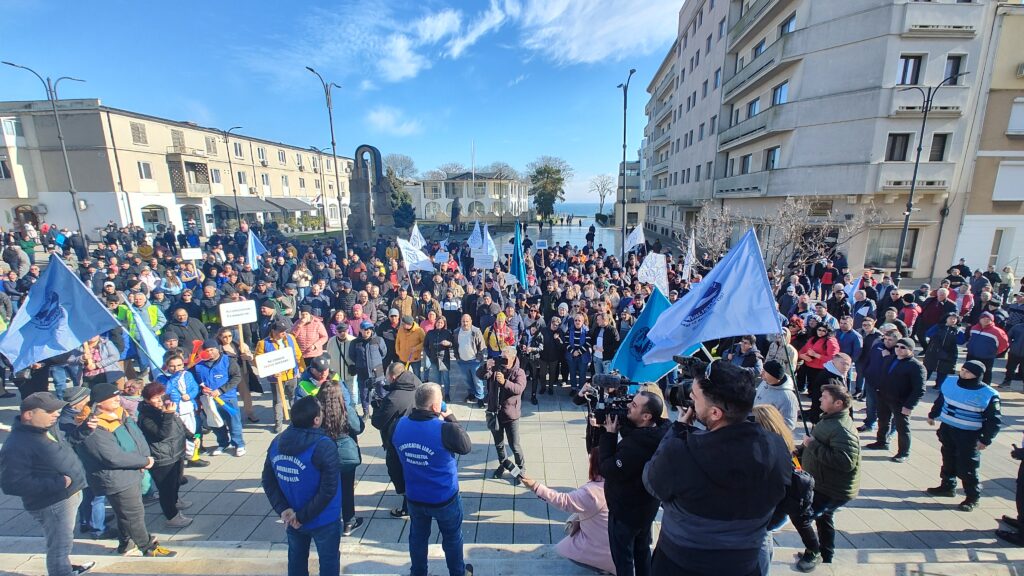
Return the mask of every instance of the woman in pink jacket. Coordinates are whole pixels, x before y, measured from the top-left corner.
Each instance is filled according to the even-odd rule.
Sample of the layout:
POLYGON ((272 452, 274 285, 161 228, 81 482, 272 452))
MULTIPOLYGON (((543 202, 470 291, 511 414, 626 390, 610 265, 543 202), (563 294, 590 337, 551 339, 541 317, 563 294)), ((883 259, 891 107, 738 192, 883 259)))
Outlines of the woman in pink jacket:
POLYGON ((560 510, 577 514, 579 521, 579 529, 562 539, 556 546, 556 551, 563 556, 575 562, 602 570, 614 575, 616 570, 610 553, 608 533, 608 512, 604 491, 604 479, 600 476, 598 449, 594 448, 590 453, 589 466, 589 481, 575 491, 568 493, 558 492, 524 475, 520 480, 540 498, 560 510))

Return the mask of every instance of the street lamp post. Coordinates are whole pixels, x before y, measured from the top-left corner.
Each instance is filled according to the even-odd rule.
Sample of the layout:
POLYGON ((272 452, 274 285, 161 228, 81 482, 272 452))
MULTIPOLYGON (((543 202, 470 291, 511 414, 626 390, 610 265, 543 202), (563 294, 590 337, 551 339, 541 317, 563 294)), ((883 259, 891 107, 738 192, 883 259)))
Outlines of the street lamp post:
POLYGON ((910 220, 914 207, 914 198, 928 115, 933 104, 933 100, 939 89, 950 82, 968 74, 967 71, 949 76, 936 86, 925 89, 915 86, 902 89, 901 91, 916 90, 922 94, 922 121, 917 143, 916 154, 909 194, 904 215, 904 221, 900 236, 894 280, 894 284, 898 287, 902 278, 903 256, 909 231, 910 220))
POLYGON ((622 149, 621 188, 622 192, 621 209, 621 238, 622 246, 621 251, 622 265, 624 265, 626 260, 626 194, 626 170, 627 148, 627 122, 628 90, 630 81, 632 76, 636 71, 635 69, 630 69, 625 83, 617 86, 622 89, 623 95, 623 126, 622 149))
POLYGON ((343 250, 347 256, 347 237, 342 199, 342 194, 340 186, 340 165, 338 164, 336 150, 336 143, 333 124, 333 115, 332 90, 334 87, 341 88, 341 86, 335 83, 326 81, 316 70, 308 66, 305 68, 318 77, 322 84, 325 96, 330 128, 332 153, 340 215, 343 250))
POLYGON ((78 227, 79 234, 84 242, 88 243, 84 234, 78 209, 77 194, 70 167, 69 159, 56 105, 57 97, 57 88, 61 80, 68 80, 80 82, 86 82, 77 78, 66 76, 61 77, 54 81, 49 77, 44 78, 32 68, 6 61, 1 62, 6 65, 27 70, 36 76, 45 87, 55 122, 58 138, 60 144, 72 201, 73 209, 78 227))
MULTIPOLYGON (((328 229, 326 211, 326 195, 324 191, 323 174, 322 168, 319 168, 320 190, 321 210, 323 227, 325 236, 328 234, 328 229)), ((318 167, 322 166, 322 158, 323 150, 315 146, 310 146, 311 150, 316 152, 318 156, 318 167)), ((339 207, 339 214, 340 212, 340 205, 339 207)))
POLYGON ((229 174, 232 184, 232 190, 236 212, 237 229, 240 229, 241 217, 238 200, 236 182, 236 176, 233 171, 232 157, 233 153, 230 146, 229 139, 230 134, 235 130, 241 129, 241 126, 235 126, 223 131, 224 141, 229 164, 229 174))

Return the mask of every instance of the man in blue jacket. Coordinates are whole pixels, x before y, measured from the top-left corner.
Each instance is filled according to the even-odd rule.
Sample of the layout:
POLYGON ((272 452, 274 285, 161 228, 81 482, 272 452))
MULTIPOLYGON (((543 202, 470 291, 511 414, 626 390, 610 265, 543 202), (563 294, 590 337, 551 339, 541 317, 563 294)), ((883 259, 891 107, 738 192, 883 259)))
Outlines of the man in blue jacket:
POLYGON ((50 576, 76 576, 90 570, 95 564, 73 565, 70 560, 76 515, 86 483, 85 470, 71 446, 57 428, 56 423, 65 404, 49 392, 38 392, 25 397, 20 406, 20 414, 9 437, 0 449, 0 487, 6 494, 20 497, 25 509, 42 525, 47 547, 46 559, 47 571, 50 576))
POLYGON ((210 456, 221 455, 233 445, 235 457, 241 457, 246 453, 241 416, 238 405, 237 387, 241 381, 241 371, 235 359, 222 353, 219 342, 210 338, 203 343, 203 354, 207 359, 196 364, 193 368, 195 378, 204 394, 221 400, 223 404, 217 403, 217 409, 225 423, 225 426, 213 428, 218 445, 210 451, 210 456))
POLYGON ((315 397, 307 396, 296 401, 291 410, 291 425, 271 443, 262 472, 262 486, 272 507, 280 516, 286 527, 289 548, 288 559, 288 576, 309 576, 308 561, 310 542, 316 542, 321 576, 338 576, 340 572, 341 503, 340 467, 337 446, 321 428, 322 417, 319 403, 315 397))

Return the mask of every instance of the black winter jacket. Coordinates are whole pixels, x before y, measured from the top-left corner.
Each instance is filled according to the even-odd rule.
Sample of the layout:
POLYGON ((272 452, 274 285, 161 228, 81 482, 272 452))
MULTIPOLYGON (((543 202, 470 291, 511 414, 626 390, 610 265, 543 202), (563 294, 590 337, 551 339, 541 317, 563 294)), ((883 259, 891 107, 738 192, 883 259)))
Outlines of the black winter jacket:
POLYGON ((38 428, 22 424, 19 417, 15 422, 12 431, 0 449, 0 486, 5 494, 21 497, 25 510, 38 510, 64 500, 86 487, 86 474, 81 462, 69 443, 60 432, 56 425, 48 429, 38 428), (71 485, 65 486, 65 476, 71 478, 71 485))
POLYGON ((119 443, 114 432, 105 427, 104 422, 112 424, 117 421, 114 416, 107 414, 97 414, 102 423, 76 448, 86 470, 89 486, 96 495, 116 494, 142 482, 142 470, 148 463, 150 451, 147 441, 135 422, 123 411, 118 427, 124 427, 136 447, 131 451, 126 451, 119 443))
POLYGON ((600 462, 600 473, 605 480, 604 489, 609 512, 616 520, 637 528, 650 525, 657 513, 660 501, 644 488, 642 476, 644 468, 655 453, 668 427, 667 422, 660 425, 642 428, 627 427, 621 428, 622 440, 618 442, 618 435, 602 431, 599 440, 600 462))
POLYGON ((901 360, 896 359, 883 376, 878 390, 880 398, 891 401, 900 403, 904 408, 913 409, 924 395, 926 377, 924 365, 914 357, 901 360))
POLYGON ((138 409, 138 424, 149 445, 151 454, 155 461, 155 466, 162 466, 172 464, 184 456, 187 432, 177 413, 173 412, 169 413, 159 410, 146 402, 140 402, 138 409))
POLYGON ((316 443, 311 460, 314 467, 320 471, 320 483, 316 494, 303 507, 296 509, 288 502, 280 488, 272 463, 273 450, 268 450, 262 474, 262 487, 273 509, 278 515, 289 508, 293 508, 300 523, 305 523, 319 515, 330 502, 337 492, 341 472, 338 452, 335 442, 322 440, 331 440, 321 428, 298 428, 290 426, 274 440, 280 454, 295 456, 304 452, 312 443, 316 443))

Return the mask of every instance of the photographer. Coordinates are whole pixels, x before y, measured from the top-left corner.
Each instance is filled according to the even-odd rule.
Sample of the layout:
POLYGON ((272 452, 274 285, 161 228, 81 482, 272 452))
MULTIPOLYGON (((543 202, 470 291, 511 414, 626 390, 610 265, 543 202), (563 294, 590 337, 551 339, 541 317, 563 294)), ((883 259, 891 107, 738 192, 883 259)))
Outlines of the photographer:
POLYGON ((492 476, 496 479, 501 478, 505 471, 503 463, 506 459, 505 442, 506 435, 514 457, 515 464, 521 468, 526 466, 519 440, 519 432, 518 421, 521 416, 521 399, 526 386, 526 376, 521 367, 514 347, 503 348, 500 358, 488 360, 477 369, 477 376, 485 381, 487 393, 486 398, 487 405, 486 412, 487 426, 494 438, 498 465, 492 476))
POLYGON ((520 362, 524 365, 531 391, 531 401, 532 405, 538 405, 538 386, 542 386, 541 355, 544 349, 543 335, 541 333, 543 326, 539 321, 529 325, 519 342, 519 350, 520 362))
POLYGON ((747 420, 755 397, 754 378, 748 370, 718 360, 705 370, 696 371, 692 392, 693 406, 680 414, 680 418, 666 435, 643 472, 643 484, 652 495, 661 500, 664 511, 660 535, 653 561, 653 574, 677 576, 759 575, 758 558, 772 514, 785 495, 792 476, 793 466, 790 453, 782 438, 747 420), (704 429, 693 426, 698 421, 704 429))
POLYGON ((608 504, 608 530, 611 553, 617 576, 645 576, 651 573, 651 528, 660 503, 643 488, 642 473, 658 446, 667 427, 662 417, 664 404, 660 397, 650 392, 644 391, 636 394, 629 404, 625 422, 620 422, 618 417, 610 414, 605 418, 604 431, 599 438, 601 476, 605 479, 605 497, 608 504), (621 430, 622 440, 618 441, 621 430))

